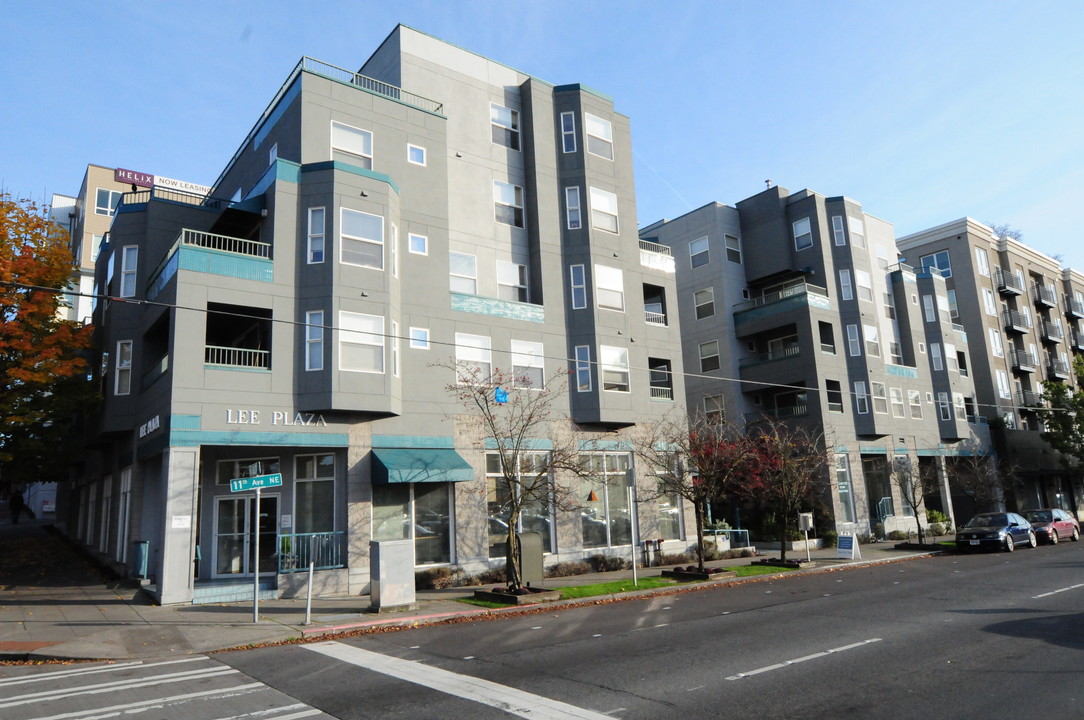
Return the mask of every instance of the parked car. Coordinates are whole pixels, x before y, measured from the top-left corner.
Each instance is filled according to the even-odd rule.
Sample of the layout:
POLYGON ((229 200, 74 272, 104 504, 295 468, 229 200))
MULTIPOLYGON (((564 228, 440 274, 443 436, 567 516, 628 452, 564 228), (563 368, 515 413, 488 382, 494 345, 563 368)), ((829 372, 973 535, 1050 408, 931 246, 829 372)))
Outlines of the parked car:
POLYGON ((977 514, 957 531, 955 543, 958 550, 999 549, 1012 552, 1018 544, 1025 544, 1034 548, 1037 544, 1037 537, 1029 522, 1019 514, 1008 512, 995 512, 977 514))
POLYGON ((1066 511, 1056 508, 1029 509, 1022 513, 1030 523, 1033 530, 1038 538, 1044 542, 1055 544, 1060 540, 1068 538, 1074 541, 1080 540, 1080 529, 1078 521, 1066 511))

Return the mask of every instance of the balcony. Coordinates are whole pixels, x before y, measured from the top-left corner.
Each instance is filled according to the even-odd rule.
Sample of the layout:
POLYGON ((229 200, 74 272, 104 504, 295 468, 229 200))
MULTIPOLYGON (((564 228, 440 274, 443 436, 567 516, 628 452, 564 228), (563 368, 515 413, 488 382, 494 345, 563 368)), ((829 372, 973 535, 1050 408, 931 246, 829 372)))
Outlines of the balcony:
POLYGON ((1043 340, 1053 343, 1058 343, 1064 341, 1064 331, 1059 325, 1046 321, 1040 321, 1040 333, 1043 340))
POLYGON ((1073 350, 1080 351, 1084 351, 1084 333, 1074 329, 1070 332, 1071 346, 1073 350))
POLYGON ((746 413, 744 418, 747 423, 753 423, 763 421, 767 419, 787 419, 806 416, 809 414, 808 404, 796 404, 770 408, 757 412, 746 413))
POLYGON ((640 256, 640 264, 644 267, 669 273, 675 273, 675 261, 672 255, 671 250, 668 246, 641 239, 639 240, 640 256))
POLYGON ((1084 318, 1084 302, 1075 298, 1065 295, 1063 298, 1066 310, 1066 314, 1071 317, 1078 318, 1084 318))
POLYGON ((211 366, 257 370, 270 370, 270 351, 207 345, 205 349, 205 365, 211 366))
POLYGON ((1052 357, 1047 358, 1046 370, 1048 378, 1063 380, 1069 379, 1070 375, 1070 367, 1068 362, 1052 357))
POLYGON ((650 388, 650 399, 657 401, 673 401, 674 397, 673 388, 653 385, 650 388))
POLYGON ((1023 280, 1014 274, 1005 271, 1000 268, 995 268, 995 280, 999 293, 1003 295, 1022 295, 1025 290, 1023 280))
POLYGON ((1036 305, 1054 308, 1058 305, 1056 301, 1057 296, 1053 287, 1048 285, 1043 285, 1035 282, 1032 286, 1032 297, 1033 301, 1036 305))
POLYGON ((663 326, 664 328, 667 324, 667 319, 665 313, 648 310, 645 310, 645 322, 650 325, 663 326))
POLYGON ((739 368, 744 368, 751 367, 788 358, 796 357, 800 355, 800 345, 796 344, 784 347, 780 349, 741 359, 739 363, 739 368))
POLYGON ((1020 391, 1015 393, 1014 398, 1016 405, 1022 409, 1040 408, 1042 404, 1042 397, 1039 392, 1027 390, 1029 391, 1020 391))
POLYGON ((247 279, 270 282, 272 277, 271 244, 257 241, 187 229, 182 229, 165 258, 151 275, 147 293, 147 299, 155 299, 180 269, 217 274, 237 279, 247 279))
POLYGON ((1009 352, 1009 357, 1013 370, 1019 372, 1034 372, 1038 366, 1037 359, 1034 354, 1028 351, 1018 350, 1009 352))
POLYGON ((1022 334, 1027 332, 1032 326, 1031 318, 1019 312, 1012 310, 1003 310, 1002 315, 1005 331, 1018 333, 1022 334))

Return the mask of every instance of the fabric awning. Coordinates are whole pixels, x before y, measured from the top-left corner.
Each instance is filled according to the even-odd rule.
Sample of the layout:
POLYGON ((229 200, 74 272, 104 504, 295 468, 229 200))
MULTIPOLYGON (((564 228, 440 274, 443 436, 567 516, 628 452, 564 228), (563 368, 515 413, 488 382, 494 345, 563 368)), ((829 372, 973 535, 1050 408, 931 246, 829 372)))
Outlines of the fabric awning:
POLYGON ((377 484, 423 482, 456 482, 474 480, 474 470, 454 449, 444 448, 373 448, 372 453, 372 483, 377 484))

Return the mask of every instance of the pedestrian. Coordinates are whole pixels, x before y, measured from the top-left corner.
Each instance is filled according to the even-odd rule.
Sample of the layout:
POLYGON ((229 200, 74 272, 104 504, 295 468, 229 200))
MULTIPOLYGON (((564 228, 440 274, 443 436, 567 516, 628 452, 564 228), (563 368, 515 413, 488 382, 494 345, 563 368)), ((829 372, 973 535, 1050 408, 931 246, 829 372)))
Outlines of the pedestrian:
POLYGON ((18 524, 19 517, 26 508, 21 493, 13 491, 9 500, 9 507, 11 514, 13 524, 18 524))

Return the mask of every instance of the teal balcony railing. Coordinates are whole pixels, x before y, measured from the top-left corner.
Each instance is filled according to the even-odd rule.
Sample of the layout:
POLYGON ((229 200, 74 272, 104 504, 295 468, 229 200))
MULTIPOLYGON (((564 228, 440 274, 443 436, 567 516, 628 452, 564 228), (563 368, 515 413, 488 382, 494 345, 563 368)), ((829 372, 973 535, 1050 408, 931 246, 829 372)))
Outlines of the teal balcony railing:
POLYGON ((278 534, 278 573, 285 573, 307 571, 311 563, 315 570, 346 568, 344 548, 344 532, 278 534))

